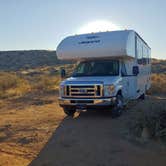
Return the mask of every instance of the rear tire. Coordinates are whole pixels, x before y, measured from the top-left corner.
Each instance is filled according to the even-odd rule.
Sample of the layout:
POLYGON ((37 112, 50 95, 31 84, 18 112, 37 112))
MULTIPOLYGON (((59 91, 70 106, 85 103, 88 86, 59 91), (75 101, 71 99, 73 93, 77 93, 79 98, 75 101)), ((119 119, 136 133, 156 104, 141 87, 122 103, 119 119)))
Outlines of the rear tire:
POLYGON ((77 111, 71 109, 63 108, 64 112, 67 116, 69 116, 73 117, 75 112, 77 111))
POLYGON ((123 97, 122 95, 118 94, 116 97, 115 105, 114 106, 111 113, 112 118, 116 118, 120 116, 122 113, 124 108, 124 104, 123 97))

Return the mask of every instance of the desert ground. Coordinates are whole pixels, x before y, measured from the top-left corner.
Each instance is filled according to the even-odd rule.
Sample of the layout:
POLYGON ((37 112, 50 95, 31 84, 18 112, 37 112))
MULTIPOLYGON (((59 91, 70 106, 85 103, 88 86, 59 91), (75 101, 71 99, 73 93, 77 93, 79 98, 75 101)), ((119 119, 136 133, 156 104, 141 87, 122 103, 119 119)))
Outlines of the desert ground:
MULTIPOLYGON (((89 165, 100 166, 115 165, 119 166, 136 165, 140 166, 149 165, 154 166, 158 165, 162 166, 166 166, 166 147, 162 144, 158 142, 143 140, 145 139, 136 139, 129 134, 128 127, 128 122, 132 113, 138 105, 144 104, 144 101, 134 101, 130 103, 121 117, 117 119, 112 119, 109 112, 105 112, 104 110, 98 111, 87 112, 76 114, 74 118, 65 116, 62 110, 58 105, 57 100, 58 93, 55 91, 53 92, 42 93, 38 94, 32 93, 18 99, 13 99, 2 102, 4 103, 0 110, 1 115, 0 118, 0 166, 7 166, 61 166, 65 165, 72 166, 76 165, 80 166, 89 165)), ((146 100, 149 100, 165 102, 166 98, 154 96, 156 97, 149 96, 146 100)))

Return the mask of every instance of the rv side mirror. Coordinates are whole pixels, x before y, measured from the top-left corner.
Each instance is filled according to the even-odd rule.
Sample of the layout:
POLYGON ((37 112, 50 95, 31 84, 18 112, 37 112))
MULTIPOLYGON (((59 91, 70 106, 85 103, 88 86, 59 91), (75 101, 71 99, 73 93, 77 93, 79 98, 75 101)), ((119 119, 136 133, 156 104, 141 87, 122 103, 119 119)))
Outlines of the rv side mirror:
POLYGON ((139 67, 137 66, 133 66, 133 75, 137 76, 139 73, 139 67))
POLYGON ((65 78, 66 74, 65 68, 64 70, 63 67, 60 71, 61 78, 65 78))

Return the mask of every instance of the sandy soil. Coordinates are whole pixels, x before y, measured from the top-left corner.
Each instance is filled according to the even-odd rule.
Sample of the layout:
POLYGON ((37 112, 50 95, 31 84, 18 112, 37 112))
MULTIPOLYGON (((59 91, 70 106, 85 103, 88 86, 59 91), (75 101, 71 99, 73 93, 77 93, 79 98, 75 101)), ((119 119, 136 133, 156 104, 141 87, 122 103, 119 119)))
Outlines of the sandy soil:
POLYGON ((95 166, 146 166, 166 166, 166 150, 164 146, 158 143, 151 141, 136 141, 130 137, 126 123, 128 121, 130 112, 136 107, 137 103, 132 104, 130 109, 127 109, 123 116, 117 119, 111 119, 110 114, 111 113, 99 111, 87 112, 79 114, 76 114, 74 118, 68 117, 65 116, 59 107, 57 101, 56 93, 49 93, 45 94, 31 94, 19 99, 6 100, 0 101, 0 166, 80 166, 88 166, 86 165, 95 166))
POLYGON ((40 151, 42 147, 46 144, 48 140, 64 118, 63 112, 59 109, 56 98, 55 94, 31 94, 19 99, 15 99, 7 101, 0 102, 0 166, 24 166, 29 164, 37 155, 40 151))

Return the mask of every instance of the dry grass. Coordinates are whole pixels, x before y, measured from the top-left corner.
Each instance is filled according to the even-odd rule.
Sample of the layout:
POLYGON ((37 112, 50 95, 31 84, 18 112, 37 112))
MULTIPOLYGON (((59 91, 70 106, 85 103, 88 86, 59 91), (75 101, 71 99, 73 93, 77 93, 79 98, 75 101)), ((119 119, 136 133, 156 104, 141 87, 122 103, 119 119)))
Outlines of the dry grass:
POLYGON ((55 67, 57 68, 49 67, 45 67, 34 69, 25 70, 16 72, 0 72, 0 99, 7 98, 15 97, 19 97, 23 96, 28 93, 35 91, 46 91, 57 90, 59 86, 60 80, 61 80, 58 72, 60 68, 60 66, 55 67))
MULTIPOLYGON (((160 98, 153 100, 153 98, 150 98, 150 100, 148 99, 138 104, 134 109, 133 116, 131 119, 132 123, 130 124, 131 130, 133 134, 139 137, 144 137, 144 135, 146 135, 145 137, 153 138, 162 140, 162 141, 166 142, 166 100, 161 98, 160 98)), ((166 91, 166 74, 164 73, 160 74, 152 74, 151 77, 151 87, 148 93, 149 94, 153 96, 154 95, 165 97, 166 91)))
POLYGON ((152 59, 152 73, 160 73, 158 74, 162 73, 165 73, 166 75, 166 60, 152 59))
POLYGON ((151 88, 149 92, 151 93, 149 94, 166 94, 166 74, 152 74, 151 79, 151 84, 152 82, 151 88))
POLYGON ((10 73, 4 72, 0 72, 0 98, 6 98, 14 96, 21 96, 25 94, 31 90, 31 88, 27 80, 18 76, 17 75, 17 74, 12 72, 10 73))
MULTIPOLYGON (((60 80, 59 72, 60 68, 64 67, 67 71, 67 76, 70 76, 75 65, 76 64, 71 64, 67 65, 61 65, 54 67, 43 67, 35 69, 31 69, 17 72, 0 72, 0 98, 20 97, 30 92, 35 91, 46 91, 58 89, 58 85, 59 85, 61 78, 60 80)), ((149 94, 166 94, 166 73, 161 73, 163 74, 152 74, 151 78, 152 84, 149 94)))
POLYGON ((60 79, 57 75, 57 77, 53 76, 50 77, 50 76, 41 75, 43 76, 39 76, 35 77, 35 78, 34 80, 30 82, 31 89, 34 90, 43 90, 41 91, 53 90, 58 89, 59 81, 60 83, 60 79))
POLYGON ((136 107, 135 109, 134 107, 134 112, 131 113, 132 117, 129 119, 131 119, 130 124, 131 133, 139 137, 144 137, 144 129, 146 129, 146 137, 151 138, 155 138, 163 140, 165 143, 166 141, 166 110, 165 99, 159 99, 161 98, 155 99, 151 98, 150 100, 148 99, 137 104, 136 107))
POLYGON ((74 65, 70 64, 68 65, 60 65, 55 67, 51 67, 47 66, 48 67, 43 67, 35 69, 31 69, 15 72, 0 72, 0 99, 4 98, 19 97, 20 97, 30 92, 37 91, 48 91, 57 90, 59 86, 60 80, 61 82, 59 71, 62 67, 66 69, 67 70, 67 74, 69 77, 72 72, 73 68, 74 65))

